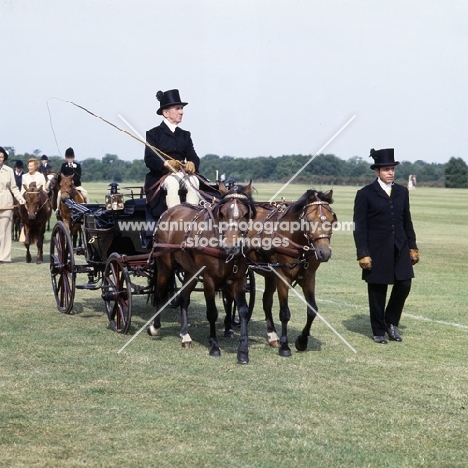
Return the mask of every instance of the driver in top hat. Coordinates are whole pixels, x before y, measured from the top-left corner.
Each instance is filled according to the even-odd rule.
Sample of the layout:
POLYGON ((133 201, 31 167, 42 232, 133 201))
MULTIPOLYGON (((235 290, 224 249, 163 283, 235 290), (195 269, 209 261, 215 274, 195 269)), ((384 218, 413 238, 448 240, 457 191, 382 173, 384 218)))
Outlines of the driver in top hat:
POLYGON ((371 149, 369 154, 375 161, 370 167, 376 173, 377 177, 374 182, 357 191, 354 204, 354 237, 359 264, 362 269, 362 279, 367 282, 371 326, 375 343, 387 344, 386 332, 391 340, 399 342, 403 340, 397 329, 406 299, 410 291, 412 278, 414 278, 413 265, 419 261, 419 254, 410 212, 409 195, 408 189, 404 186, 394 183, 395 167, 400 163, 394 160, 394 148, 377 150, 371 149), (386 303, 387 289, 389 284, 393 285, 388 303, 386 303))
POLYGON ((145 147, 144 161, 150 172, 146 174, 145 185, 145 190, 148 206, 151 213, 157 219, 167 208, 180 204, 179 189, 183 188, 187 190, 186 202, 197 205, 199 201, 198 191, 199 181, 195 173, 199 170, 200 159, 195 151, 190 132, 178 127, 182 120, 184 108, 188 103, 182 102, 177 88, 163 92, 159 90, 156 95, 160 106, 156 113, 162 116, 163 120, 159 126, 153 128, 146 133, 146 142, 169 156, 173 159, 166 159, 157 154, 149 147, 145 147), (162 196, 158 182, 165 177, 160 187, 168 192, 166 197, 162 196), (181 171, 182 166, 186 174, 181 171))

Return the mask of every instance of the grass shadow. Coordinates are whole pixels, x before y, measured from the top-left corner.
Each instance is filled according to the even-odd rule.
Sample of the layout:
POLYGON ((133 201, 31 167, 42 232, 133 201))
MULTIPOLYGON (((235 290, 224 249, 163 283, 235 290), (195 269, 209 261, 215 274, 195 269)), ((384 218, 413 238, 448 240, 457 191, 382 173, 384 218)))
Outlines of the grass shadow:
POLYGON ((356 314, 352 316, 352 317, 342 321, 342 323, 346 329, 354 333, 363 335, 367 337, 371 335, 370 326, 370 320, 368 314, 356 314))

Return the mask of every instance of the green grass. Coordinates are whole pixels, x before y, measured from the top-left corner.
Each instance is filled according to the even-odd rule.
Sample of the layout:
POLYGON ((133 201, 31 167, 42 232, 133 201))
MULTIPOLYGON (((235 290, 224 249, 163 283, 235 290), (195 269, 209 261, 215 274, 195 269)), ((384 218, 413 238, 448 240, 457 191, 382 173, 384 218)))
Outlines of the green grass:
MULTIPOLYGON (((468 333, 466 310, 466 266, 468 259, 468 233, 467 191, 420 188, 411 193, 412 212, 421 258, 400 327, 404 342, 383 346, 372 343, 367 307, 366 287, 360 276, 351 232, 336 232, 332 237, 333 259, 320 266, 317 275, 317 300, 320 312, 357 351, 355 355, 327 326, 316 319, 307 351, 285 359, 267 345, 260 296, 250 326, 250 365, 236 365, 237 340, 220 339, 222 356, 218 359, 207 356, 208 329, 201 292, 193 295, 190 313, 190 332, 195 344, 189 351, 181 348, 178 333, 178 311, 165 311, 161 336, 155 339, 142 332, 120 355, 118 351, 154 313, 141 296, 134 299, 132 328, 129 335, 117 335, 108 328, 100 291, 76 291, 75 315, 63 315, 57 312, 50 282, 48 254, 43 265, 25 264, 23 245, 14 244, 13 263, 0 266, 1 307, 0 354, 0 466, 142 466, 245 467, 308 466, 331 467, 466 467, 467 395, 466 345, 468 333)), ((334 208, 340 221, 351 221, 355 187, 336 187, 334 208)), ((290 340, 291 344, 306 321, 303 302, 291 295, 290 340)), ((257 184, 257 199, 266 199, 278 190, 279 185, 257 184)), ((107 184, 86 184, 93 200, 102 201, 107 184)), ((307 187, 290 184, 283 196, 288 200, 297 199, 307 187)), ((222 329, 222 312, 220 303, 219 333, 222 329)))

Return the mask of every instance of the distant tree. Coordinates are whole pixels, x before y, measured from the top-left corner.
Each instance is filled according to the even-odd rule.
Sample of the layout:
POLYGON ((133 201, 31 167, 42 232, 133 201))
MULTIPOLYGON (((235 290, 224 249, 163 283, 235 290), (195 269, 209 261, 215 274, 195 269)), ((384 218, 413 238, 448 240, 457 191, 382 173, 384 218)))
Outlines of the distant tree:
POLYGON ((9 158, 11 158, 15 157, 15 151, 14 147, 6 146, 3 148, 8 152, 9 156, 9 158))
POLYGON ((468 188, 468 167, 466 163, 462 158, 458 158, 452 157, 448 162, 445 167, 445 186, 448 188, 468 188))

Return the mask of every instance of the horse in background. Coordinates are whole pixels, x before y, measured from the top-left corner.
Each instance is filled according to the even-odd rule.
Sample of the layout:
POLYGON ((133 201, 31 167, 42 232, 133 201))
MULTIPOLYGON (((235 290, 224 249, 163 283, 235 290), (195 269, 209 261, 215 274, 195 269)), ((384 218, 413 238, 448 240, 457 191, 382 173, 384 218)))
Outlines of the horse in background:
POLYGON ((13 241, 18 241, 20 236, 21 230, 21 218, 19 206, 15 205, 13 209, 12 230, 12 237, 13 241))
MULTIPOLYGON (((73 182, 73 175, 67 176, 61 173, 59 186, 60 194, 60 200, 59 205, 60 215, 72 238, 73 242, 73 247, 76 247, 77 240, 78 236, 81 232, 81 223, 72 223, 72 214, 70 209, 65 202, 69 198, 77 203, 82 204, 86 201, 79 190, 77 190, 73 182)), ((80 237, 80 246, 81 244, 81 235, 80 237)))
POLYGON ((20 205, 20 213, 24 231, 24 244, 26 248, 26 262, 31 264, 30 244, 37 244, 37 250, 36 263, 39 264, 43 262, 43 244, 46 225, 51 216, 52 210, 50 200, 46 192, 42 189, 42 185, 37 187, 36 182, 32 182, 29 186, 23 185, 24 189, 23 196, 26 202, 24 205, 20 205))
MULTIPOLYGON (((155 229, 153 249, 155 253, 154 296, 154 304, 158 310, 163 306, 173 282, 173 277, 176 267, 184 273, 184 287, 179 294, 180 299, 181 321, 180 335, 184 347, 191 347, 191 338, 188 332, 188 307, 190 303, 190 296, 196 285, 198 278, 188 282, 200 270, 199 277, 203 277, 203 288, 206 304, 206 315, 210 325, 209 346, 209 354, 216 357, 221 355, 216 332, 216 322, 218 315, 215 298, 217 290, 223 289, 224 294, 237 305, 241 322, 240 341, 237 357, 239 363, 248 363, 248 323, 251 317, 245 296, 247 263, 242 259, 238 241, 242 236, 241 227, 244 223, 247 231, 248 221, 255 218, 255 206, 251 197, 251 183, 247 187, 235 186, 229 190, 220 184, 221 199, 213 204, 202 208, 187 204, 177 205, 167 210, 161 217, 155 229), (184 226, 181 230, 169 226, 184 226)), ((155 337, 161 327, 161 318, 159 313, 147 333, 155 337)))
POLYGON ((304 351, 307 347, 310 330, 318 309, 315 298, 315 274, 321 263, 326 262, 331 258, 330 240, 333 226, 337 219, 331 207, 333 191, 331 190, 325 193, 314 190, 308 190, 296 202, 288 204, 257 203, 257 215, 255 228, 249 231, 246 241, 247 256, 251 262, 250 268, 265 278, 265 288, 263 296, 263 305, 267 327, 268 340, 272 346, 279 346, 279 354, 284 357, 292 356, 288 341, 288 324, 291 315, 288 303, 289 286, 300 285, 307 303, 307 322, 295 343, 297 351, 304 351), (272 314, 273 298, 277 289, 280 307, 279 316, 282 326, 281 337, 278 338, 272 314), (259 221, 263 221, 263 227, 259 229, 259 221), (270 266, 276 270, 271 271, 270 266))
MULTIPOLYGON (((47 182, 46 183, 46 192, 48 193, 52 208, 55 213, 58 207, 57 204, 58 191, 59 191, 58 173, 57 173, 52 170, 48 169, 45 174, 47 182)), ((47 225, 47 231, 51 230, 50 229, 50 219, 47 225)))

